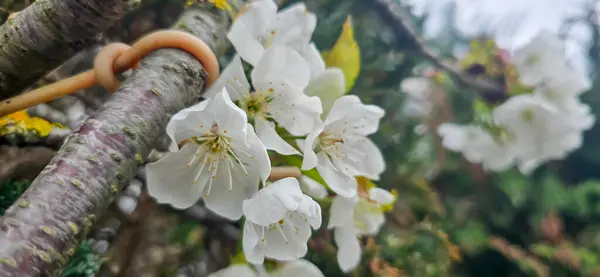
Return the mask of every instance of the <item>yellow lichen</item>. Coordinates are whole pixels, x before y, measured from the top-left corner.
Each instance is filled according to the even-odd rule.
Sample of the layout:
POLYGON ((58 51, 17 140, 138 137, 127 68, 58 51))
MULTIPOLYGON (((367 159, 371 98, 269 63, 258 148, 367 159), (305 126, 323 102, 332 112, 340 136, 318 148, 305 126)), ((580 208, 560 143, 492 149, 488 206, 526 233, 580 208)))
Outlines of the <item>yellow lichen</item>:
POLYGON ((229 4, 227 0, 209 0, 209 2, 213 4, 219 9, 224 10, 231 11, 232 9, 231 5, 229 4))
MULTIPOLYGON (((232 9, 231 5, 229 4, 227 0, 209 0, 207 1, 214 5, 219 9, 224 10, 231 11, 232 9)), ((185 5, 186 7, 197 3, 200 2, 204 2, 207 0, 201 1, 203 0, 186 0, 185 5)))
POLYGON ((52 123, 44 119, 37 117, 32 117, 24 110, 23 110, 0 118, 0 137, 10 133, 19 133, 23 134, 28 133, 34 133, 40 137, 46 137, 54 127, 62 128, 64 127, 57 123, 52 123))

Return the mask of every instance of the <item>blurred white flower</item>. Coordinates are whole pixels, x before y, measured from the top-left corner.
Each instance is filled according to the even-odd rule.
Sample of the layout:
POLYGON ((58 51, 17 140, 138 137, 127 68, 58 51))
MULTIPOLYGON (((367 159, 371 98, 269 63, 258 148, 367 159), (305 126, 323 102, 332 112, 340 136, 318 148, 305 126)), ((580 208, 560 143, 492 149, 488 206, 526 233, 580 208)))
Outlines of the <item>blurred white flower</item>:
POLYGON ((147 182, 149 193, 160 203, 167 203, 178 209, 190 208, 202 196, 208 208, 220 215, 233 220, 239 219, 242 214, 242 201, 249 198, 256 193, 260 181, 265 182, 270 173, 270 162, 266 150, 247 121, 245 113, 230 101, 227 91, 224 89, 211 98, 179 112, 173 116, 167 126, 167 135, 178 145, 185 144, 175 152, 169 152, 159 161, 147 165, 147 182))
POLYGON ((560 40, 557 36, 546 31, 541 31, 534 36, 528 43, 517 50, 511 60, 515 65, 520 75, 520 80, 523 84, 531 86, 536 86, 547 80, 555 78, 561 78, 562 74, 566 73, 569 68, 564 57, 564 42, 560 40))
POLYGON ((520 171, 527 174, 544 162, 554 159, 563 159, 568 153, 581 146, 581 133, 583 129, 591 127, 591 123, 585 112, 574 105, 570 118, 568 113, 538 95, 525 94, 512 97, 494 109, 493 114, 494 122, 508 131, 515 153, 518 153, 518 162, 520 171))
POLYGON ((319 122, 322 111, 319 97, 310 97, 303 93, 303 89, 308 85, 310 73, 306 61, 294 50, 285 46, 273 46, 267 50, 251 73, 253 87, 255 91, 251 91, 251 87, 245 75, 239 56, 235 56, 214 85, 210 87, 206 94, 209 98, 225 86, 229 92, 233 101, 239 101, 239 105, 254 122, 256 133, 267 149, 273 150, 284 155, 301 154, 297 150, 280 137, 275 128, 275 124, 269 121, 271 119, 290 133, 295 136, 305 135, 314 129, 319 122))
POLYGON ((498 171, 506 170, 515 164, 515 155, 510 144, 503 143, 496 140, 486 131, 479 126, 475 125, 461 125, 450 123, 443 123, 438 128, 438 132, 442 139, 442 143, 444 147, 452 151, 461 152, 466 160, 472 163, 481 164, 483 168, 487 170, 498 171))
POLYGON ((358 236, 363 235, 376 235, 385 221, 383 210, 383 206, 392 204, 395 200, 395 196, 391 193, 381 188, 374 187, 369 189, 368 195, 356 196, 349 198, 341 196, 336 196, 333 200, 330 211, 330 218, 328 228, 334 229, 334 240, 338 248, 337 258, 340 268, 346 273, 354 269, 359 263, 361 258, 362 252, 358 236))
POLYGON ((403 108, 404 113, 408 116, 419 117, 425 116, 429 114, 432 108, 432 104, 430 100, 429 100, 432 92, 433 86, 432 82, 429 78, 423 77, 413 77, 404 79, 401 84, 401 90, 407 94, 407 96, 403 108))
POLYGON ((384 110, 377 106, 363 104, 357 96, 347 95, 336 100, 323 125, 308 135, 302 146, 304 155, 302 169, 307 170, 315 167, 329 187, 338 194, 347 197, 353 197, 357 191, 357 184, 354 176, 363 176, 373 180, 378 180, 380 174, 385 170, 385 163, 381 151, 367 136, 377 131, 379 127, 379 121, 384 115, 384 110))
POLYGON ((247 62, 253 66, 257 65, 266 49, 275 45, 286 45, 294 48, 299 51, 304 51, 310 41, 313 32, 316 26, 317 18, 313 13, 308 12, 304 3, 297 3, 277 13, 277 6, 273 0, 258 0, 250 3, 247 8, 243 13, 233 24, 227 36, 240 56, 247 62))
POLYGON ((298 181, 294 178, 288 177, 275 182, 262 189, 252 198, 244 201, 243 208, 246 219, 243 234, 243 249, 247 260, 252 263, 259 264, 263 263, 265 257, 284 261, 295 260, 305 255, 307 251, 307 242, 311 235, 311 228, 316 229, 321 226, 321 208, 313 199, 301 192, 298 181))

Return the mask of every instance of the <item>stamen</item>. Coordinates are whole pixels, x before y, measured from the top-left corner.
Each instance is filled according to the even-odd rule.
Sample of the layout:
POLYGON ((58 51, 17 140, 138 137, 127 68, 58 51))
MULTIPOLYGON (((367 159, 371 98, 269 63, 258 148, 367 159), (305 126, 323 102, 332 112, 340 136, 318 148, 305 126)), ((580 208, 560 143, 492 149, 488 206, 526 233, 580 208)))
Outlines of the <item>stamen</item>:
POLYGON ((284 239, 287 245, 288 242, 289 244, 289 242, 286 236, 285 235, 283 228, 283 225, 279 226, 281 227, 279 228, 278 229, 276 225, 273 227, 278 230, 279 230, 280 233, 284 239))
POLYGON ((209 159, 209 154, 206 154, 202 163, 202 165, 198 171, 197 175, 196 175, 194 180, 193 181, 194 185, 196 183, 203 171, 203 170, 207 163, 208 157, 209 159))
POLYGON ((201 146, 198 146, 197 150, 191 160, 187 165, 187 167, 191 167, 191 165, 195 160, 199 154, 200 150, 202 149, 201 146))
POLYGON ((228 147, 227 150, 227 152, 231 154, 231 155, 242 168, 246 175, 247 176, 249 175, 244 165, 241 160, 240 160, 238 156, 233 150, 231 147, 228 147))

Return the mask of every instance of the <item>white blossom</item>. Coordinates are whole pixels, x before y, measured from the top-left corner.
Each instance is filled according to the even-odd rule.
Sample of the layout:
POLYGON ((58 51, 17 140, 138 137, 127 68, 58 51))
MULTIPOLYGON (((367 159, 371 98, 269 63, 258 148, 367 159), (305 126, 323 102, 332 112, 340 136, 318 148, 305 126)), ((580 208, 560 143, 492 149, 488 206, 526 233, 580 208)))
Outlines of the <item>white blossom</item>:
POLYGON ((348 197, 355 195, 357 190, 357 183, 354 176, 363 176, 373 180, 378 180, 380 174, 385 170, 385 163, 380 150, 367 136, 377 131, 379 127, 379 120, 384 116, 384 110, 377 106, 363 104, 357 96, 347 95, 336 100, 323 125, 308 135, 302 146, 304 155, 302 169, 307 170, 315 167, 329 187, 338 194, 348 197))
POLYGON ((403 109, 404 113, 409 116, 419 117, 428 115, 432 108, 432 104, 429 99, 431 95, 433 88, 432 82, 429 78, 425 77, 411 77, 403 80, 401 84, 401 90, 407 94, 407 97, 404 104, 403 109))
POLYGON ((376 235, 379 231, 385 221, 382 206, 389 205, 395 201, 395 196, 391 193, 380 188, 375 187, 369 189, 368 195, 356 196, 349 198, 341 196, 337 196, 333 199, 330 211, 330 219, 327 227, 334 230, 334 240, 338 248, 337 257, 338 263, 343 272, 347 273, 355 268, 359 263, 361 258, 362 252, 358 236, 363 235, 376 235))
POLYGON ((317 96, 320 98, 323 109, 323 117, 327 114, 337 99, 345 94, 345 78, 341 69, 336 67, 326 68, 325 64, 319 51, 316 47, 312 42, 302 54, 308 63, 310 70, 310 82, 304 91, 308 96, 317 96))
POLYGON ((243 208, 246 219, 243 234, 243 249, 248 261, 257 264, 263 263, 265 257, 284 261, 295 260, 305 255, 307 251, 307 242, 311 235, 311 227, 316 230, 321 224, 321 208, 313 199, 301 192, 298 181, 294 178, 288 177, 273 183, 260 190, 255 196, 243 202, 243 208))
POLYGON ((306 61, 294 50, 285 46, 273 46, 267 50, 251 73, 253 92, 245 76, 239 56, 236 56, 224 71, 218 80, 208 91, 206 95, 211 96, 224 87, 230 92, 233 101, 238 101, 240 106, 254 122, 256 133, 267 149, 274 150, 283 155, 300 154, 296 149, 289 144, 276 132, 275 125, 268 120, 273 120, 291 134, 295 136, 305 135, 314 129, 319 122, 322 111, 319 98, 315 96, 309 97, 303 93, 303 89, 308 85, 310 73, 306 61))
POLYGON ((258 0, 250 3, 242 14, 233 24, 227 36, 240 56, 247 62, 254 66, 259 62, 266 49, 275 45, 286 45, 294 48, 299 51, 304 51, 310 41, 313 32, 316 26, 316 16, 312 13, 308 12, 304 3, 297 3, 277 13, 277 6, 273 0, 258 0))
POLYGON ((167 127, 167 133, 174 143, 183 146, 175 152, 169 152, 159 161, 147 165, 147 182, 149 193, 160 203, 167 203, 178 209, 188 208, 203 197, 207 207, 218 214, 233 220, 239 219, 242 214, 242 201, 251 197, 258 189, 259 181, 265 182, 270 173, 270 162, 266 150, 247 121, 245 113, 232 103, 226 90, 224 89, 212 98, 179 112, 173 116, 167 127))

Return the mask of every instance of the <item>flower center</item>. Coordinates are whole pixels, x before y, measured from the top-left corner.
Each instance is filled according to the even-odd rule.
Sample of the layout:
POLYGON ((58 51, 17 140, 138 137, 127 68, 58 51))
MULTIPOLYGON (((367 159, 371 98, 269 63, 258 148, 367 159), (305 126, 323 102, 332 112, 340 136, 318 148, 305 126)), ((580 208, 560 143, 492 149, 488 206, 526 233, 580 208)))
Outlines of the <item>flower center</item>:
MULTIPOLYGON (((206 189, 205 195, 209 195, 211 190, 213 181, 216 177, 219 170, 225 170, 225 174, 222 176, 229 176, 229 191, 232 191, 233 183, 231 173, 236 166, 240 166, 247 176, 246 164, 241 161, 238 154, 231 146, 229 137, 219 134, 218 126, 214 125, 209 132, 202 136, 197 136, 190 139, 198 145, 196 152, 189 163, 186 165, 189 167, 201 156, 201 160, 198 166, 198 171, 192 183, 196 183, 201 176, 208 174, 210 175, 209 183, 206 189)), ((249 154, 240 149, 236 150, 250 156, 249 154)))
POLYGON ((267 117, 268 111, 268 104, 272 98, 270 96, 272 89, 270 89, 266 92, 257 91, 249 93, 247 98, 240 100, 240 106, 251 118, 258 117, 267 117))

